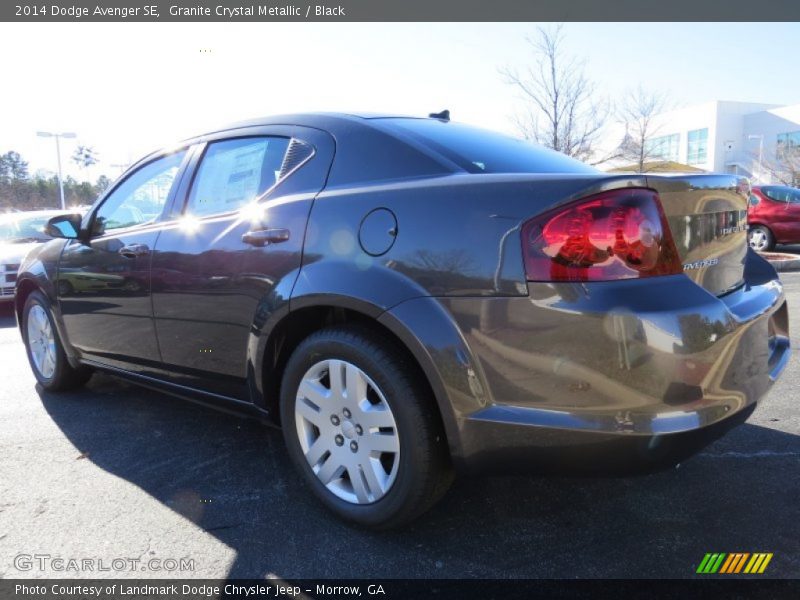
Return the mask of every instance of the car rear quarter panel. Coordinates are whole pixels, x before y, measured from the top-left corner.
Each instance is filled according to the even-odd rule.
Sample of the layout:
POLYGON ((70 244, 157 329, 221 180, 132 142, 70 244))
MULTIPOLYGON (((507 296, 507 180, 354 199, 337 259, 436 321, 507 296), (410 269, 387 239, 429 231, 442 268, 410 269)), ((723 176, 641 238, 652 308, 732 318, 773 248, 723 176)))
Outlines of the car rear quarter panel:
POLYGON ((455 175, 324 190, 317 198, 309 218, 302 271, 294 292, 294 297, 323 293, 350 295, 385 309, 416 296, 483 296, 527 294, 518 227, 522 222, 554 206, 613 187, 645 184, 643 179, 597 175, 521 175, 455 175), (364 217, 377 208, 389 209, 397 220, 396 234, 390 248, 380 256, 370 256, 361 246, 359 238, 364 217))
MULTIPOLYGON (((462 447, 461 426, 468 416, 493 403, 492 394, 479 360, 462 332, 470 328, 454 319, 457 297, 474 308, 475 300, 502 297, 526 298, 528 291, 522 259, 519 225, 529 218, 558 205, 614 187, 644 186, 644 179, 627 176, 609 177, 602 174, 585 176, 544 175, 504 176, 457 175, 324 190, 316 199, 309 218, 302 268, 292 293, 291 310, 318 305, 344 306, 376 318, 398 336, 417 358, 436 394, 452 453, 458 462, 462 447), (392 245, 383 255, 373 256, 363 250, 358 236, 365 216, 377 208, 389 209, 396 217, 397 229, 392 245)), ((482 304, 483 318, 490 319, 498 304, 487 302, 482 304)))

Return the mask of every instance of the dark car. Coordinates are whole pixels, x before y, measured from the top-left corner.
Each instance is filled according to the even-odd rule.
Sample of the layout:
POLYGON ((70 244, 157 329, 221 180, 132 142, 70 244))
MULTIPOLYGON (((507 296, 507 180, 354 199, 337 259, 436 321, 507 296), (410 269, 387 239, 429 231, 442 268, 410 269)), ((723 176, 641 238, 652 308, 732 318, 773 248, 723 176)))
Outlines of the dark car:
POLYGON ((443 119, 314 114, 277 117, 244 123, 191 139, 136 163, 84 217, 57 217, 48 227, 62 238, 35 250, 20 268, 15 308, 34 374, 45 391, 61 391, 85 383, 95 369, 209 404, 240 409, 282 427, 291 458, 315 494, 338 515, 370 527, 396 526, 416 518, 445 492, 454 472, 633 472, 671 465, 746 418, 783 370, 789 358, 788 315, 783 289, 773 268, 748 248, 746 218, 749 185, 732 175, 653 176, 610 175, 533 144, 443 119), (58 285, 80 273, 81 284, 58 285), (135 275, 137 286, 122 284, 135 275))
POLYGON ((749 243, 756 251, 768 251, 773 249, 776 244, 791 244, 800 243, 800 189, 786 186, 757 186, 752 188, 748 210, 749 236, 749 243))

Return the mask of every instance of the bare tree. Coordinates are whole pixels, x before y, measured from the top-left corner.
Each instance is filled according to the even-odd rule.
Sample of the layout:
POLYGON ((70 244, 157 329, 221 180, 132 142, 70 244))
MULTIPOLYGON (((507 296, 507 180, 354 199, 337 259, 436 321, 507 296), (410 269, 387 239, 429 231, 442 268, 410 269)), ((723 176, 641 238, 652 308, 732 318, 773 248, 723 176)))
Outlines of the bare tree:
POLYGON ((653 146, 652 143, 661 128, 654 118, 670 108, 670 102, 667 96, 661 93, 645 90, 641 85, 634 89, 629 91, 619 109, 619 119, 625 126, 625 137, 620 146, 620 155, 624 158, 632 161, 636 164, 638 172, 644 172, 648 162, 654 159, 663 159, 663 150, 653 146))
POLYGON ((410 257, 409 264, 414 267, 430 271, 454 273, 470 273, 475 270, 474 260, 464 250, 457 250, 442 252, 434 252, 427 250, 418 250, 410 257))
MULTIPOLYGON (((762 171, 769 173, 773 179, 784 185, 798 187, 800 187, 800 146, 793 144, 788 144, 784 145, 779 145, 774 157, 761 157, 761 167, 762 171)), ((752 155, 755 162, 759 160, 757 152, 752 155)))
POLYGON ((525 111, 515 117, 518 129, 524 137, 578 159, 585 160, 592 156, 594 144, 609 113, 608 102, 598 99, 594 85, 585 74, 584 62, 564 54, 562 26, 550 29, 539 28, 536 36, 527 38, 533 53, 533 63, 521 71, 507 67, 500 70, 506 82, 518 89, 526 105, 525 111))

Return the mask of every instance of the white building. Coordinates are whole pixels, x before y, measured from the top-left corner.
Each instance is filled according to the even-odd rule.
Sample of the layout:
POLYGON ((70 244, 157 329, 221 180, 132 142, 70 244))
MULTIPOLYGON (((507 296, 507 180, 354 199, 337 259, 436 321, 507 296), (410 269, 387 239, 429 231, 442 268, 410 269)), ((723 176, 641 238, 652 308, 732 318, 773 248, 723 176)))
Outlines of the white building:
MULTIPOLYGON (((800 146, 800 104, 787 106, 726 101, 713 101, 660 114, 653 121, 653 137, 648 141, 650 160, 672 161, 712 172, 741 174, 751 178, 755 183, 776 183, 773 173, 776 166, 776 153, 788 145, 800 146)), ((607 146, 601 152, 611 155, 624 136, 624 128, 620 126, 609 133, 607 146)), ((610 161, 599 166, 607 169, 632 163, 623 159, 610 161)))

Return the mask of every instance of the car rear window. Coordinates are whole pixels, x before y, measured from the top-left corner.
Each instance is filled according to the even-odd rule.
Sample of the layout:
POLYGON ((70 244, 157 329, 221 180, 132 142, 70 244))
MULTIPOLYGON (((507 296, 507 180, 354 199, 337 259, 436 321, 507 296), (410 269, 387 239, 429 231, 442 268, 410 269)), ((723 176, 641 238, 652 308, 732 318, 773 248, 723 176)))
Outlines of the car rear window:
POLYGON ((408 137, 452 161, 465 170, 472 173, 597 173, 595 169, 565 155, 530 142, 472 126, 432 119, 394 118, 376 119, 394 132, 408 137))
POLYGON ((800 203, 800 190, 785 186, 764 186, 760 189, 767 197, 777 202, 800 203))

